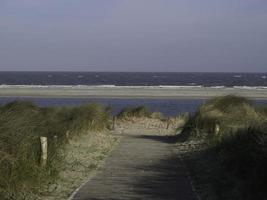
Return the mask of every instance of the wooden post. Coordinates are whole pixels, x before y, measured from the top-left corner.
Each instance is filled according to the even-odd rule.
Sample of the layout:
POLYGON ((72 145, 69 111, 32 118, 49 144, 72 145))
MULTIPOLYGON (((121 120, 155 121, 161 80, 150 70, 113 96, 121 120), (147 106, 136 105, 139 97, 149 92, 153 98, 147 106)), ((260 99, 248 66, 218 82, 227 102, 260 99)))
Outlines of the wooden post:
POLYGON ((57 143, 58 141, 58 136, 56 135, 54 135, 54 142, 57 143))
POLYGON ((66 133, 65 137, 66 135, 66 142, 69 143, 69 130, 67 130, 66 133))
POLYGON ((220 132, 220 128, 219 124, 215 124, 215 128, 214 132, 215 130, 215 135, 216 135, 220 132))
POLYGON ((112 129, 115 130, 116 122, 116 116, 113 116, 113 124, 112 129))
POLYGON ((170 117, 168 117, 167 120, 167 125, 166 129, 169 129, 170 121, 170 117))
POLYGON ((48 154, 47 148, 48 146, 47 141, 47 137, 40 137, 41 147, 41 165, 44 166, 46 165, 48 156, 47 152, 48 154))

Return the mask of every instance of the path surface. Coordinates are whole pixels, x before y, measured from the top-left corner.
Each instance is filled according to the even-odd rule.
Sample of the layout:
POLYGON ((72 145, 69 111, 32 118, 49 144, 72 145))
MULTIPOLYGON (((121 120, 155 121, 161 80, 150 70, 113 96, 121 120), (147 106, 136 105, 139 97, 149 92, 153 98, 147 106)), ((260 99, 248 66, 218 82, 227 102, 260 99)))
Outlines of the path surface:
POLYGON ((77 192, 73 198, 73 200, 102 200, 106 199, 123 200, 131 199, 158 200, 195 200, 197 199, 191 187, 190 183, 186 174, 186 170, 176 154, 174 150, 174 136, 160 134, 158 133, 153 134, 153 128, 148 131, 141 129, 130 130, 130 127, 122 137, 123 137, 118 147, 112 152, 110 157, 106 160, 105 165, 101 168, 96 176, 88 182, 77 192))

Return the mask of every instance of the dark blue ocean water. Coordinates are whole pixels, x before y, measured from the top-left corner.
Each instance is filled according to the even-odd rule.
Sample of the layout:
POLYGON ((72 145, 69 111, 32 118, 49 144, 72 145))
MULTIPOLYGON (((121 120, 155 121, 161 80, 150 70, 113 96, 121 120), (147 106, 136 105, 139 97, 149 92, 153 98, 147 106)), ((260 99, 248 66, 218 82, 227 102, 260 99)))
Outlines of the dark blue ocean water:
POLYGON ((147 86, 170 85, 186 86, 190 85, 213 86, 225 86, 229 87, 236 86, 267 86, 267 73, 151 73, 141 73, 113 72, 0 72, 0 85, 75 85, 106 85, 129 86, 147 86))
MULTIPOLYGON (((162 113, 167 116, 176 116, 180 113, 187 112, 193 113, 197 108, 200 105, 205 102, 205 100, 199 99, 97 99, 75 98, 30 98, 2 97, 0 100, 0 104, 4 104, 16 100, 23 100, 30 101, 38 105, 43 107, 48 106, 60 106, 79 105, 89 103, 100 103, 106 106, 112 107, 112 114, 116 114, 123 108, 127 106, 137 106, 142 105, 147 106, 150 111, 158 111, 162 113)), ((257 105, 267 105, 267 100, 256 100, 253 102, 257 105)))
MULTIPOLYGON (((150 86, 167 85, 190 86, 199 85, 208 87, 209 86, 225 86, 229 87, 238 86, 248 86, 253 87, 262 86, 267 87, 267 73, 148 73, 104 72, 0 72, 0 85, 106 85, 129 86, 150 86)), ((152 111, 159 111, 165 114, 165 115, 174 116, 182 112, 194 112, 196 109, 204 100, 180 99, 181 100, 167 99, 97 99, 75 98, 20 98, 19 99, 32 101, 38 105, 43 106, 58 106, 77 105, 87 103, 96 102, 101 103, 107 106, 111 106, 113 114, 118 113, 124 106, 132 106, 145 105, 152 111)), ((14 100, 18 98, 8 98, 0 97, 0 105, 14 100)), ((263 104, 267 105, 267 101, 261 100, 263 101, 255 101, 256 104, 263 104)))
POLYGON ((112 114, 116 114, 123 108, 127 106, 137 106, 142 105, 147 106, 150 111, 157 111, 161 112, 167 116, 175 116, 182 112, 194 112, 197 106, 201 104, 205 100, 195 100, 187 99, 189 100, 182 99, 184 100, 164 99, 97 99, 75 98, 24 98, 6 97, 2 97, 0 100, 0 104, 4 104, 16 100, 24 100, 33 102, 40 106, 60 106, 79 105, 89 103, 100 103, 106 106, 110 106, 112 109, 112 114))

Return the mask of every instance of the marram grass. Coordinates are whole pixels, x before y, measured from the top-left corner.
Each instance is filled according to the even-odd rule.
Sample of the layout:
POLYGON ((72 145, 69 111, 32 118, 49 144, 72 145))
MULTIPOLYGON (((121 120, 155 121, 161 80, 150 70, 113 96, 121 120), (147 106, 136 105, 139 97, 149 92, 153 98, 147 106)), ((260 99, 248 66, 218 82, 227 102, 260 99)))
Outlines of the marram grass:
MULTIPOLYGON (((183 130, 183 134, 189 139, 205 141, 205 151, 201 151, 197 153, 192 153, 192 160, 188 162, 189 167, 195 175, 197 186, 201 187, 209 191, 210 195, 208 199, 220 200, 225 199, 247 200, 254 199, 267 199, 266 184, 267 186, 267 114, 265 106, 257 107, 253 106, 252 102, 245 98, 231 95, 228 96, 215 98, 208 101, 199 107, 195 114, 190 117, 183 130)), ((204 194, 207 194, 207 191, 200 191, 204 194)))
POLYGON ((52 182, 56 179, 59 172, 61 162, 64 156, 63 152, 65 144, 68 142, 67 133, 69 133, 68 137, 75 137, 90 130, 99 131, 109 126, 109 114, 105 107, 98 104, 93 104, 71 107, 40 108, 30 102, 16 101, 0 107, 0 199, 27 199, 33 196, 39 192, 41 188, 52 182), (40 164, 41 149, 40 144, 40 136, 44 136, 48 138, 48 158, 47 165, 43 167, 40 164))
POLYGON ((121 110, 117 115, 118 119, 128 119, 134 117, 149 117, 151 116, 151 112, 146 108, 148 107, 142 106, 138 106, 136 107, 126 107, 121 110))
POLYGON ((205 103, 199 107, 195 114, 191 116, 188 122, 185 127, 184 131, 191 136, 196 137, 203 137, 209 139, 216 139, 220 140, 221 138, 225 136, 229 133, 239 129, 242 129, 250 127, 255 127, 261 124, 265 120, 265 116, 259 113, 255 107, 253 107, 251 101, 245 98, 237 96, 231 95, 219 97, 209 100, 205 103), (215 132, 216 126, 220 128, 215 132))

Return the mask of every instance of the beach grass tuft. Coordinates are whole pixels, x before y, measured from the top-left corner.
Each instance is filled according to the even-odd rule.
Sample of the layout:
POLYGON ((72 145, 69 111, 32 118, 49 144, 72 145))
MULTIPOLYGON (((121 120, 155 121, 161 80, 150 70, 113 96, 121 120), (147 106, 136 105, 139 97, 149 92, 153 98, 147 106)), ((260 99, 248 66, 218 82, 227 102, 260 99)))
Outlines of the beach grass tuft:
POLYGON ((149 117, 151 116, 151 112, 149 111, 147 107, 143 106, 138 106, 136 107, 126 107, 121 110, 117 115, 118 119, 127 119, 135 117, 149 117))
POLYGON ((219 140, 226 135, 231 132, 235 132, 236 130, 251 127, 256 127, 264 121, 264 117, 252 106, 252 102, 245 98, 237 96, 231 95, 219 97, 209 100, 205 103, 199 107, 195 114, 191 116, 186 125, 184 131, 192 136, 196 137, 200 137, 215 140, 219 140))

